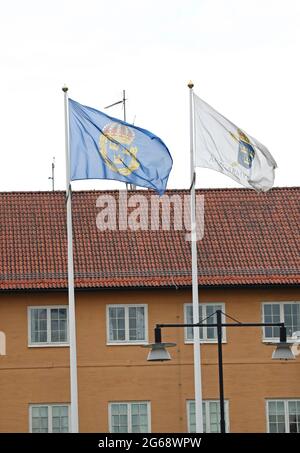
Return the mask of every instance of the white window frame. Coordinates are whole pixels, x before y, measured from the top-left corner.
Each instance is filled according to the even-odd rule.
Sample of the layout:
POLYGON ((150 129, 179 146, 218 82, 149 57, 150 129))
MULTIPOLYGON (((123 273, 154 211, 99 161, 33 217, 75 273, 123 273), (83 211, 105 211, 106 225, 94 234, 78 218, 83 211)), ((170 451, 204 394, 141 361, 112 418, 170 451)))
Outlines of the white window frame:
POLYGON ((48 305, 46 306, 30 306, 27 308, 28 328, 28 347, 69 347, 69 314, 68 305, 48 305), (66 309, 67 313, 67 342, 51 342, 51 321, 50 310, 52 309, 66 309), (31 341, 31 309, 47 309, 47 342, 41 342, 39 343, 31 341))
MULTIPOLYGON (((225 427, 226 433, 229 433, 230 431, 229 409, 229 401, 225 399, 224 403, 225 415, 225 427)), ((209 431, 206 431, 206 433, 210 433, 210 429, 209 418, 210 411, 207 408, 209 408, 209 403, 219 402, 219 400, 217 399, 210 399, 208 400, 202 400, 206 407, 206 422, 206 427, 209 427, 209 431)), ((188 400, 186 401, 187 421, 187 425, 188 433, 191 433, 190 428, 190 405, 191 403, 195 403, 195 400, 188 400)))
POLYGON ((273 398, 269 399, 266 399, 265 403, 266 405, 266 415, 267 433, 270 433, 269 428, 269 407, 268 403, 271 402, 283 402, 284 404, 285 426, 285 433, 290 433, 289 424, 289 418, 288 403, 291 402, 299 402, 300 398, 292 398, 286 399, 284 398, 280 399, 276 398, 272 399, 273 398))
POLYGON ((141 345, 148 344, 148 304, 110 304, 106 306, 106 321, 107 345, 111 346, 116 345, 141 345), (145 340, 129 340, 129 315, 128 315, 130 307, 144 307, 144 313, 145 335, 145 340), (109 331, 110 327, 109 308, 125 308, 125 341, 116 340, 114 341, 110 339, 109 331))
MULTIPOLYGON (((213 305, 217 305, 221 306, 221 309, 224 314, 225 312, 225 303, 221 302, 206 302, 204 303, 199 303, 199 307, 201 305, 202 309, 205 308, 205 314, 202 319, 206 318, 206 307, 209 306, 213 305)), ((200 339, 200 343, 203 344, 215 344, 218 342, 217 337, 214 339, 208 339, 206 338, 200 339)), ((187 344, 192 344, 195 342, 191 339, 187 339, 187 327, 185 327, 184 330, 184 343, 187 344)), ((189 306, 192 307, 192 303, 185 303, 184 306, 184 323, 187 323, 187 312, 186 308, 189 306)), ((227 342, 226 333, 226 327, 222 327, 222 343, 226 343, 227 342)), ((207 335, 207 330, 205 327, 203 330, 204 335, 207 335)), ((225 317, 222 313, 222 322, 225 322, 225 317)))
MULTIPOLYGON (((148 426, 147 433, 151 433, 151 402, 149 401, 110 401, 108 404, 108 416, 109 433, 112 433, 112 416, 111 412, 111 408, 113 404, 126 404, 127 406, 128 429, 128 433, 132 433, 131 418, 131 405, 134 404, 146 404, 147 406, 147 412, 148 426)), ((121 433, 113 433, 114 434, 123 434, 121 433)))
POLYGON ((39 403, 35 404, 30 404, 29 407, 29 432, 32 433, 32 408, 39 407, 45 407, 45 405, 48 409, 48 433, 52 433, 53 426, 52 425, 52 411, 53 407, 61 406, 69 408, 68 409, 68 428, 69 428, 68 432, 70 433, 71 422, 71 418, 70 403, 39 403))
MULTIPOLYGON (((266 301, 262 302, 261 307, 261 311, 262 323, 266 322, 265 321, 264 316, 264 306, 266 305, 270 305, 275 304, 280 306, 280 321, 278 322, 284 322, 284 305, 290 304, 300 304, 300 301, 296 301, 292 300, 294 301, 266 301)), ((279 343, 280 341, 279 335, 278 337, 265 337, 265 327, 262 327, 262 341, 265 343, 279 343)), ((287 334, 287 342, 289 343, 293 343, 294 341, 287 334)))

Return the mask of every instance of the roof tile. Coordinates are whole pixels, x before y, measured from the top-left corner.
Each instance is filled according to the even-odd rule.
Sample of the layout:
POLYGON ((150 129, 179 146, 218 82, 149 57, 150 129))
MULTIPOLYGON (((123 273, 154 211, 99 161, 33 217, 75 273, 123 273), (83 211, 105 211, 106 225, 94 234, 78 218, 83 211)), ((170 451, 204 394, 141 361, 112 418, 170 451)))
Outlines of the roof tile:
MULTIPOLYGON (((289 188, 274 188, 267 193, 259 194, 249 189, 215 189, 197 190, 197 194, 205 194, 205 226, 204 237, 198 244, 199 285, 300 284, 300 187, 289 188)), ((144 230, 140 231, 98 231, 96 224, 96 218, 101 209, 96 206, 96 199, 101 195, 111 195, 118 201, 119 191, 80 191, 72 194, 75 282, 76 288, 191 286, 191 260, 190 243, 185 240, 185 231, 144 230)), ((20 192, 0 193, 0 290, 24 289, 67 288, 67 249, 65 192, 20 192)), ((128 192, 128 196, 143 194, 146 204, 155 193, 151 191, 128 192)), ((184 190, 169 190, 166 195, 178 194, 182 198, 189 193, 184 190)))

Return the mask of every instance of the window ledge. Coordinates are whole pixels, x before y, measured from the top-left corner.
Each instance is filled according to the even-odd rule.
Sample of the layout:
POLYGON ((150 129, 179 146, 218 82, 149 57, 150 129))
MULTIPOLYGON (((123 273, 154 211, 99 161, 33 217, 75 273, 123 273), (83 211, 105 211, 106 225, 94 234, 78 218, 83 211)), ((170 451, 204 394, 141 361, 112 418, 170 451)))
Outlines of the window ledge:
MULTIPOLYGON (((280 340, 278 339, 263 339, 262 342, 263 344, 272 345, 280 343, 280 340)), ((287 343, 292 345, 297 342, 295 340, 287 339, 287 343)))
POLYGON ((46 347, 50 348, 63 347, 69 347, 69 343, 56 343, 58 344, 50 343, 44 344, 40 343, 42 344, 28 344, 28 348, 42 348, 46 347))
MULTIPOLYGON (((200 343, 200 345, 205 344, 205 345, 207 344, 216 345, 218 344, 217 340, 210 340, 212 341, 206 340, 201 340, 200 343)), ((192 345, 194 344, 193 340, 186 340, 185 339, 184 344, 192 344, 192 345)), ((222 340, 222 344, 227 344, 227 340, 222 340)))
POLYGON ((128 342, 128 341, 126 342, 108 342, 107 341, 106 346, 133 346, 148 345, 148 341, 132 342, 128 342))

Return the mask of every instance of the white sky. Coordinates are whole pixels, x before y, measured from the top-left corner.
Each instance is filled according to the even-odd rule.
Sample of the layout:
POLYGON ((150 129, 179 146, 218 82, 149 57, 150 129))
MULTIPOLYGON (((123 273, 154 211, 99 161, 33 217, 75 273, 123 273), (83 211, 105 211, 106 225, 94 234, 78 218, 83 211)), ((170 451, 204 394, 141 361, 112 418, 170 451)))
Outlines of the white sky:
MULTIPOLYGON (((174 161, 168 188, 187 188, 190 184, 189 155, 189 137, 188 80, 193 79, 196 93, 226 117, 267 146, 278 163, 275 186, 299 185, 300 147, 298 136, 300 128, 300 0, 294 0, 90 0, 2 0, 0 22, 0 97, 1 145, 0 190, 51 190, 50 182, 52 156, 56 157, 56 188, 65 189, 63 95, 61 88, 65 82, 69 87, 70 96, 79 102, 101 110, 105 105, 121 100, 123 88, 127 93, 127 118, 161 137, 169 148, 174 161)), ((212 170, 197 169, 197 187, 239 187, 234 181, 212 170)), ((114 181, 98 181, 73 182, 73 189, 123 188, 124 184, 114 181)), ((122 108, 118 106, 107 112, 113 116, 122 117, 122 108)))

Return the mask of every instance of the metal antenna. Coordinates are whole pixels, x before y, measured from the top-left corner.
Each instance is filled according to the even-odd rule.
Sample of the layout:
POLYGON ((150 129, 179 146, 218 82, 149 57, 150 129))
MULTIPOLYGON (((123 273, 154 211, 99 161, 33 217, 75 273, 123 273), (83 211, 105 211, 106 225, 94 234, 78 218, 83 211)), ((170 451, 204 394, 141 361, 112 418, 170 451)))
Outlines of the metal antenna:
POLYGON ((124 122, 126 122, 126 103, 125 90, 123 90, 123 101, 122 99, 123 105, 123 112, 124 122))
POLYGON ((55 189, 55 157, 53 157, 52 168, 52 176, 47 178, 50 180, 52 180, 52 191, 56 190, 55 189))
MULTIPOLYGON (((123 119, 125 123, 126 121, 126 99, 127 101, 125 90, 123 90, 123 99, 107 106, 103 108, 107 109, 112 107, 116 105, 123 104, 123 119)), ((126 190, 128 190, 128 185, 131 190, 135 190, 136 188, 136 186, 135 185, 126 183, 126 190)))

